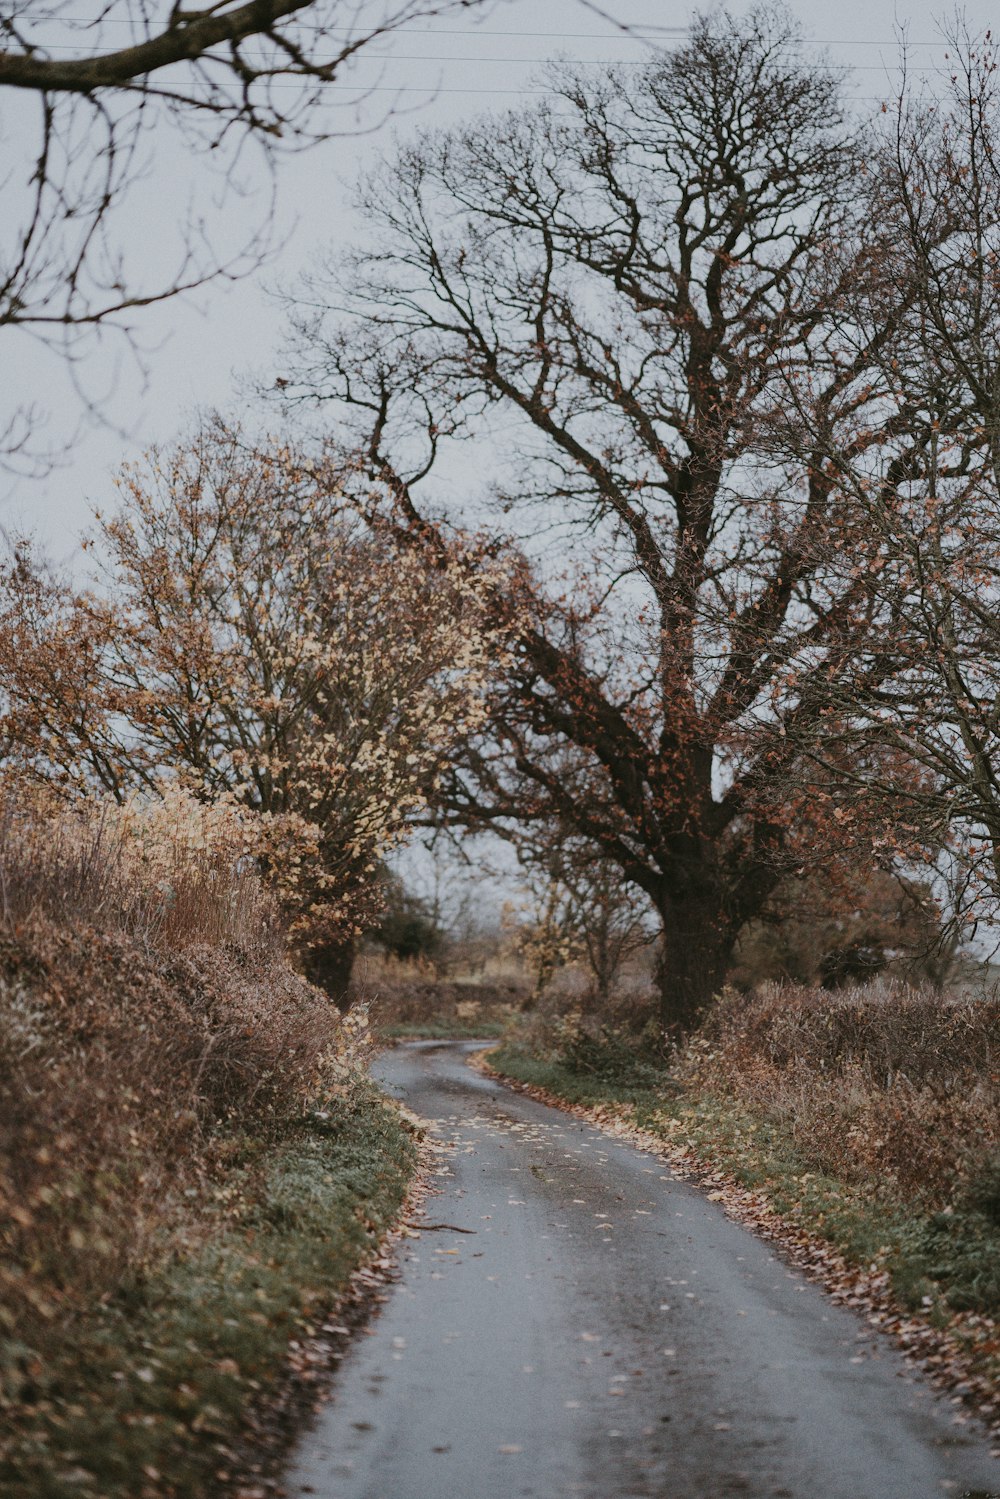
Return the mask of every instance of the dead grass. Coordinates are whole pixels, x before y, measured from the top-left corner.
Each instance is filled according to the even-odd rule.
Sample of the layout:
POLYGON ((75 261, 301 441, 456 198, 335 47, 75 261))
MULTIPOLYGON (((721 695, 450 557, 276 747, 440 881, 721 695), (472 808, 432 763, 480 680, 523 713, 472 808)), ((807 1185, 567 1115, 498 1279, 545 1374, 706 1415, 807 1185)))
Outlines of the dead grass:
POLYGON ((529 992, 525 980, 515 971, 493 979, 480 974, 441 978, 431 964, 402 961, 378 954, 362 957, 356 965, 351 994, 369 1004, 374 1027, 384 1035, 490 1036, 499 1034, 529 992))
POLYGON ((0 1164, 0 1409, 10 1418, 35 1399, 82 1321, 141 1282, 164 1260, 193 1253, 226 1213, 225 1180, 247 1139, 275 1138, 343 1064, 349 1041, 327 999, 286 967, 277 913, 263 886, 223 839, 143 837, 138 847, 112 815, 9 805, 0 808, 0 1164))
POLYGON ((161 802, 120 806, 110 802, 62 803, 34 787, 0 795, 0 921, 7 930, 41 912, 78 924, 86 922, 121 933, 140 944, 167 951, 194 945, 232 949, 255 961, 280 959, 285 948, 278 907, 245 854, 247 841, 243 818, 237 809, 204 806, 178 792, 161 802))
POLYGON ((681 1064, 681 1074, 689 1084, 725 1093, 787 1129, 800 1149, 818 1168, 849 1181, 891 1183, 901 1192, 943 1209, 976 1191, 976 1182, 1000 1151, 1000 1001, 983 999, 952 999, 890 982, 833 993, 796 986, 765 985, 752 996, 726 994, 681 1064))

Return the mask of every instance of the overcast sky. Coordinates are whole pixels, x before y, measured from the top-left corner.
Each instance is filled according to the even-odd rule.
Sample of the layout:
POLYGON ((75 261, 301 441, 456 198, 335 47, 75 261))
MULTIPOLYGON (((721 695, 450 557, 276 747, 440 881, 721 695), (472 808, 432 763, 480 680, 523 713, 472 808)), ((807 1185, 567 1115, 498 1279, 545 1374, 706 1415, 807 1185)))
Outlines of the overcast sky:
MULTIPOLYGON (((396 35, 381 62, 368 61, 361 82, 383 71, 364 118, 373 124, 376 106, 397 97, 414 112, 360 138, 336 140, 283 163, 278 185, 277 254, 262 271, 232 286, 214 285, 191 299, 154 310, 143 323, 148 383, 111 340, 74 371, 82 388, 95 395, 111 391, 103 406, 114 427, 89 424, 56 470, 44 479, 0 480, 0 521, 8 530, 36 532, 57 559, 71 560, 94 505, 108 507, 114 493, 109 478, 122 460, 176 434, 196 404, 238 410, 237 382, 241 371, 275 372, 282 330, 279 312, 266 295, 267 284, 289 285, 317 249, 352 238, 350 180, 388 146, 392 129, 402 134, 422 123, 451 123, 486 109, 515 108, 539 87, 533 77, 546 59, 562 54, 585 61, 634 63, 644 57, 649 41, 623 35, 572 0, 500 0, 479 25, 460 15, 435 26, 396 35)), ((810 37, 855 71, 854 92, 861 101, 890 97, 898 23, 908 28, 915 69, 939 63, 943 50, 936 19, 951 12, 930 0, 840 0, 795 0, 792 7, 810 37)), ((168 254, 174 226, 199 181, 203 165, 169 143, 151 177, 129 201, 129 230, 135 250, 152 263, 168 254)), ((35 349, 25 337, 5 332, 0 374, 0 409, 9 410, 31 398, 48 412, 50 437, 67 436, 79 419, 79 403, 58 360, 35 349)), ((605 9, 636 30, 687 25, 693 8, 683 0, 605 0, 605 9)), ((234 230, 262 208, 252 200, 229 205, 220 233, 234 230)), ((996 0, 968 0, 964 10, 974 30, 989 25, 996 0)), ((739 0, 731 7, 737 15, 747 7, 739 0)))

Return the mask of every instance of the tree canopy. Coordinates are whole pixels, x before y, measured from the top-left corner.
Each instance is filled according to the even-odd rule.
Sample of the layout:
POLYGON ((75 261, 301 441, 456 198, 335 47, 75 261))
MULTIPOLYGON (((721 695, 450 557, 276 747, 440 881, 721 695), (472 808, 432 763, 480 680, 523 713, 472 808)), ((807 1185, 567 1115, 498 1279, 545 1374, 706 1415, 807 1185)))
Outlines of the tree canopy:
POLYGON ((359 252, 347 277, 311 280, 299 316, 299 395, 346 409, 370 476, 389 487, 403 524, 426 526, 429 481, 448 441, 473 437, 495 457, 494 517, 518 516, 535 573, 516 630, 515 665, 496 689, 490 735, 471 745, 450 786, 450 810, 475 828, 543 818, 571 828, 616 862, 658 909, 665 930, 664 1019, 688 1026, 721 982, 737 931, 757 914, 778 880, 827 840, 858 836, 860 813, 846 814, 830 790, 796 791, 792 772, 807 742, 827 733, 829 698, 812 683, 838 681, 867 638, 874 617, 866 570, 870 533, 819 453, 809 454, 787 431, 787 382, 806 383, 815 403, 833 402, 849 377, 833 347, 829 310, 855 278, 868 218, 864 145, 840 107, 838 79, 804 55, 787 12, 765 4, 738 22, 724 11, 696 19, 687 44, 629 73, 556 67, 550 100, 533 110, 486 120, 404 146, 362 190, 375 248, 359 252), (359 316, 344 325, 345 301, 359 316))
POLYGON ((381 861, 426 801, 453 747, 483 716, 482 678, 497 649, 480 602, 490 569, 477 567, 474 541, 433 558, 373 535, 327 470, 280 445, 250 444, 238 430, 216 421, 122 475, 120 508, 100 526, 110 565, 101 592, 80 593, 47 580, 23 553, 5 572, 0 617, 0 684, 8 774, 27 776, 78 793, 104 792, 119 800, 180 785, 205 802, 229 802, 258 814, 250 852, 268 866, 313 974, 342 996, 356 936, 379 910, 381 861))

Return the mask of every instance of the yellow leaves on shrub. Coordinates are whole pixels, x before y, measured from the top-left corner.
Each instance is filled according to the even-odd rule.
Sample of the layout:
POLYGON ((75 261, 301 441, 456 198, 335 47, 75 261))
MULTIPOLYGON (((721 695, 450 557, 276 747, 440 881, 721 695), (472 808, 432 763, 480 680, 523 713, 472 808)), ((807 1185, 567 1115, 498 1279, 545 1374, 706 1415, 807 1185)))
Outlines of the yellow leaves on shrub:
MULTIPOLYGON (((208 830, 190 805, 172 838, 227 838, 261 862, 298 930, 323 936, 353 932, 370 915, 376 898, 375 871, 431 794, 455 744, 485 720, 485 687, 503 643, 486 617, 499 575, 470 538, 456 535, 449 550, 431 555, 400 540, 391 523, 380 524, 344 495, 329 464, 310 462, 282 444, 251 445, 240 432, 214 420, 176 447, 122 471, 119 514, 99 523, 108 563, 102 594, 75 594, 46 581, 27 563, 7 567, 0 606, 0 686, 7 703, 8 757, 23 773, 87 793, 101 787, 127 806, 136 791, 163 796, 167 818, 174 792, 221 806, 223 823, 208 830), (238 806, 253 815, 245 824, 231 821, 238 806)), ((140 851, 150 825, 145 811, 132 841, 140 851)))

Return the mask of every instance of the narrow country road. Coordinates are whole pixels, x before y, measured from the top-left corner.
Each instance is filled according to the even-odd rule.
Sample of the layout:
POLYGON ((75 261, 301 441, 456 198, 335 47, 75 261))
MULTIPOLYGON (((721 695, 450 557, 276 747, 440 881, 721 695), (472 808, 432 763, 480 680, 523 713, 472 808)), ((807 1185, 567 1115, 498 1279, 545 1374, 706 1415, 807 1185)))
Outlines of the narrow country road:
POLYGON ((326 1499, 563 1499, 717 1499, 731 1495, 793 1499, 908 1499, 1000 1495, 1000 1468, 982 1435, 954 1422, 956 1409, 915 1380, 889 1345, 825 1296, 695 1189, 674 1179, 657 1159, 485 1078, 466 1066, 467 1043, 411 1043, 384 1056, 375 1070, 385 1088, 433 1125, 443 1151, 427 1219, 473 1232, 437 1229, 407 1243, 402 1275, 388 1302, 342 1364, 332 1400, 301 1444, 287 1479, 289 1495, 314 1494, 326 1499))

